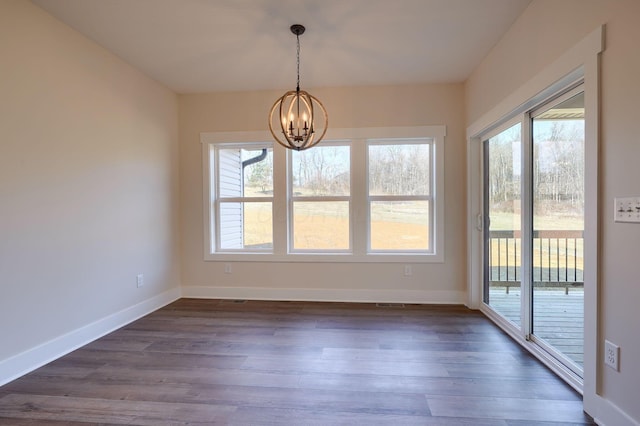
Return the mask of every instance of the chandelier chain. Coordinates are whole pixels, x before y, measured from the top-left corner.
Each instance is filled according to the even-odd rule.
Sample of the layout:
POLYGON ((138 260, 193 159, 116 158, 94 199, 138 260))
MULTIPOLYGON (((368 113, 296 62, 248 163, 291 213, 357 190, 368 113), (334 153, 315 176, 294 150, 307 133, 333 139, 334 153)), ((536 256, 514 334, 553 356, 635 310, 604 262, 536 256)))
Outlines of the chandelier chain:
POLYGON ((300 45, 299 36, 300 35, 296 34, 297 44, 297 91, 301 90, 300 89, 300 45))

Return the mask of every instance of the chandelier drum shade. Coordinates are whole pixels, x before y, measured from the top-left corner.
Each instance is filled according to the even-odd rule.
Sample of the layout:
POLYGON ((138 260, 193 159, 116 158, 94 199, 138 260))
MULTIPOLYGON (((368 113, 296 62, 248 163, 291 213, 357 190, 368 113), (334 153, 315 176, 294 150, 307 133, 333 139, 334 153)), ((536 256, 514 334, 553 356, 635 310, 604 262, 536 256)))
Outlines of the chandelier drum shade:
POLYGON ((315 97, 307 92, 300 89, 300 45, 299 36, 305 32, 305 26, 296 24, 291 26, 291 32, 296 35, 297 45, 297 83, 296 90, 287 91, 284 95, 277 99, 271 109, 269 116, 269 130, 276 141, 286 148, 296 150, 303 150, 313 147, 321 141, 328 129, 328 115, 322 103, 315 97))

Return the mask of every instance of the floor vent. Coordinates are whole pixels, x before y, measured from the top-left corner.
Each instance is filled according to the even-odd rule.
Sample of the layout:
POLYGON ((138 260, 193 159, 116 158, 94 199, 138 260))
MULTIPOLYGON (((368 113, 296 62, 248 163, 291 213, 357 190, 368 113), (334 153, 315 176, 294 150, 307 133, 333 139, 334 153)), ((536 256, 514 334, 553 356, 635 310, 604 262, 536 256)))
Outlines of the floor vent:
POLYGON ((220 303, 225 304, 225 303, 232 304, 243 304, 247 302, 247 300, 241 299, 222 299, 220 302, 220 303))
POLYGON ((376 305, 377 307, 390 308, 403 308, 406 306, 402 303, 377 303, 376 305))

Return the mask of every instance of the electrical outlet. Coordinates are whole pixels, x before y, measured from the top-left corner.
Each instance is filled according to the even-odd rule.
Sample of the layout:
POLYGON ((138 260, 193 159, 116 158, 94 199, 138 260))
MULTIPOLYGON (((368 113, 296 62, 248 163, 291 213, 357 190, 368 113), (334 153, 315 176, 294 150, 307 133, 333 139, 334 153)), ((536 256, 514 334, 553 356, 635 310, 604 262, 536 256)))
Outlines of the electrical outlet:
POLYGON ((137 287, 141 287, 144 286, 144 275, 142 274, 138 274, 136 278, 137 287))
POLYGON ((412 266, 410 265, 405 265, 404 268, 404 276, 412 276, 412 266))
POLYGON ((619 371, 619 357, 620 349, 618 346, 607 340, 605 340, 604 360, 605 364, 616 371, 619 371))
POLYGON ((230 263, 225 263, 224 266, 224 273, 227 274, 231 274, 232 272, 232 268, 230 263))

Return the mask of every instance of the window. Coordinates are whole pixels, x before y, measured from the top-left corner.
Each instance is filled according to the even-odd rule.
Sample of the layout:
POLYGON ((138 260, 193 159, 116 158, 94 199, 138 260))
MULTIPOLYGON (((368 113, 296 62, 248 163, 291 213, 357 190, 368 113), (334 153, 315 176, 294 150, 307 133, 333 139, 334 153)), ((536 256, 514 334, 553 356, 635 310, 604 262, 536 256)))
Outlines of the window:
POLYGON ((350 145, 325 143, 308 150, 291 152, 289 174, 290 201, 291 251, 329 251, 342 252, 349 251, 351 247, 350 237, 351 233, 350 218, 351 207, 350 188, 350 145))
POLYGON ((431 162, 431 139, 406 140, 368 141, 368 201, 369 223, 369 252, 432 252, 430 235, 433 229, 431 222, 432 213, 431 162))
POLYGON ((381 262, 442 262, 444 249, 443 150, 438 148, 444 143, 444 126, 410 128, 332 129, 320 145, 304 151, 290 151, 269 142, 254 142, 269 139, 263 132, 231 133, 207 133, 202 135, 205 183, 205 260, 381 262))
POLYGON ((215 243, 216 251, 256 251, 273 249, 273 222, 272 218, 273 204, 273 150, 270 144, 255 144, 235 145, 221 144, 213 146, 211 153, 215 171, 214 199, 215 219, 215 243))

